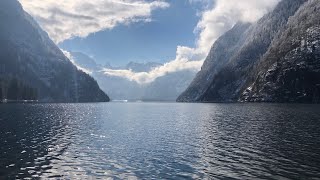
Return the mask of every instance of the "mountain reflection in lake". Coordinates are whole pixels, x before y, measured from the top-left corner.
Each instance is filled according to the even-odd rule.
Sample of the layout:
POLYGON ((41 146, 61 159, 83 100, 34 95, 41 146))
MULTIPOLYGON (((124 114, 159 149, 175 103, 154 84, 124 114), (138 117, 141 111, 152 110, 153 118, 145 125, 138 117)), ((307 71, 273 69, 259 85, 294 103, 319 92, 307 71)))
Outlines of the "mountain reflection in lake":
POLYGON ((320 178, 320 105, 254 104, 188 104, 166 103, 99 103, 95 104, 0 104, 0 179, 29 178, 65 178, 69 179, 80 178, 112 178, 165 179, 232 178, 241 179, 264 178, 277 179, 284 178, 295 179, 320 178))

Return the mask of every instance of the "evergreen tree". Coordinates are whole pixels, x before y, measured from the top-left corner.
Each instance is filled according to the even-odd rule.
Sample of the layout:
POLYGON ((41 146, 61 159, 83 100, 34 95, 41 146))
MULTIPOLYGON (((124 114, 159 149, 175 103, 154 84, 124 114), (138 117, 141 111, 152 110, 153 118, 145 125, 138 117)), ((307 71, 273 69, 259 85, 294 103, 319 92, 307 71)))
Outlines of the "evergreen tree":
POLYGON ((10 78, 6 77, 4 78, 0 78, 0 101, 4 99, 12 100, 16 101, 21 100, 37 100, 37 89, 30 86, 21 81, 16 78, 10 78))

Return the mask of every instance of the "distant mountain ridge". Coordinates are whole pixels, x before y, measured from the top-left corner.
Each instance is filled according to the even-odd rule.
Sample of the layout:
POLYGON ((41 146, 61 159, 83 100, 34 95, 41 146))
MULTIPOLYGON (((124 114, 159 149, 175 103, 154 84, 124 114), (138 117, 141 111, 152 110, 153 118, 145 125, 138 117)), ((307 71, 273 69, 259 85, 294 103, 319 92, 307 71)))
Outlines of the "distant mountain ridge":
POLYGON ((125 67, 125 69, 130 70, 132 70, 134 72, 148 72, 162 65, 163 65, 163 64, 155 62, 138 63, 136 62, 129 62, 125 67))
POLYGON ((196 72, 190 71, 182 71, 168 74, 164 76, 158 78, 154 81, 150 83, 146 84, 140 84, 135 81, 132 81, 124 77, 112 76, 113 75, 104 74, 103 70, 104 68, 114 70, 129 70, 135 73, 149 72, 163 64, 155 62, 140 63, 134 62, 130 62, 126 65, 122 67, 114 67, 107 63, 107 64, 103 66, 96 63, 95 60, 84 54, 80 52, 70 52, 73 60, 75 64, 81 68, 91 71, 91 75, 97 80, 101 88, 106 92, 107 92, 111 99, 116 100, 128 100, 135 101, 139 100, 146 101, 175 101, 178 96, 188 85, 190 83, 196 72))
POLYGON ((235 26, 214 44, 201 70, 186 91, 180 95, 177 101, 182 102, 235 102, 239 101, 280 102, 319 102, 318 96, 319 92, 318 86, 320 77, 319 79, 318 67, 320 63, 318 46, 319 40, 319 22, 320 18, 319 9, 320 0, 281 0, 274 10, 267 14, 258 21, 248 26, 239 24, 235 26), (307 38, 303 44, 304 50, 298 50, 297 46, 303 38, 307 38), (222 51, 217 47, 223 47, 228 49, 222 51), (302 79, 308 82, 304 84, 302 79), (295 98, 299 96, 305 96, 301 98, 295 98), (312 52, 307 50, 312 48, 312 52))
POLYGON ((109 101, 109 97, 100 89, 96 81, 87 74, 78 70, 53 42, 48 36, 33 19, 30 15, 25 12, 17 0, 2 0, 0 3, 0 22, 1 26, 0 33, 0 63, 1 71, 0 78, 7 79, 16 78, 21 82, 37 90, 37 99, 42 102, 104 102, 109 101))
POLYGON ((109 63, 107 63, 103 66, 104 65, 99 64, 92 58, 85 54, 81 52, 78 52, 73 51, 69 52, 75 62, 74 63, 80 67, 84 68, 88 70, 100 70, 104 68, 108 69, 117 70, 121 70, 119 69, 126 70, 131 70, 134 72, 147 72, 153 70, 153 69, 162 65, 164 65, 160 63, 154 62, 139 63, 137 62, 130 62, 123 66, 113 66, 109 63))

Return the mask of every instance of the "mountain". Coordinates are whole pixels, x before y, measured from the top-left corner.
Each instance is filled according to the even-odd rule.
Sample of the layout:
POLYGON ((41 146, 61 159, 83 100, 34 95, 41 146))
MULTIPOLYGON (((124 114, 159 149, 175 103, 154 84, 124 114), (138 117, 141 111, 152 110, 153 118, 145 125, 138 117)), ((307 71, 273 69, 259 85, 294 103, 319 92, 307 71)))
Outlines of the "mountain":
POLYGON ((185 91, 179 96, 178 100, 188 102, 195 101, 199 101, 201 97, 210 86, 214 77, 228 61, 233 55, 237 53, 243 44, 248 33, 247 31, 251 24, 245 23, 238 23, 229 31, 219 38, 216 42, 212 47, 201 69, 197 74, 189 86, 186 91, 185 91))
POLYGON ((142 86, 136 82, 130 80, 126 78, 115 76, 104 74, 103 72, 99 71, 94 71, 96 72, 92 72, 92 76, 96 79, 98 83, 103 90, 108 93, 108 94, 112 100, 131 100, 133 101, 140 100, 143 92, 142 90, 142 86))
POLYGON ((175 101, 178 96, 186 89, 192 80, 195 76, 196 72, 189 70, 183 70, 185 71, 180 71, 172 73, 168 73, 167 75, 160 77, 159 76, 156 80, 149 84, 144 88, 144 92, 143 95, 141 99, 147 101, 175 101))
POLYGON ((254 69, 254 81, 242 94, 239 100, 253 102, 283 102, 320 103, 320 1, 316 0, 310 0, 302 6, 293 17, 290 18, 284 31, 276 38, 275 38, 268 51, 263 57, 254 69))
MULTIPOLYGON (((35 89, 37 95, 36 99, 42 102, 101 102, 109 101, 109 97, 100 89, 96 81, 87 74, 77 69, 72 63, 61 51, 33 19, 30 15, 25 12, 17 0, 2 0, 0 3, 0 22, 1 26, 0 33, 0 79, 16 79, 16 81, 31 89, 35 89)), ((0 91, 5 92, 3 85, 0 91)), ((8 95, 1 95, 5 98, 8 98, 8 95)))
POLYGON ((124 69, 131 70, 135 72, 148 72, 152 70, 157 67, 161 66, 162 64, 154 62, 140 63, 133 62, 129 62, 124 69))
POLYGON ((104 68, 114 70, 130 70, 135 73, 148 72, 156 68, 161 66, 162 64, 154 62, 142 63, 130 62, 126 65, 122 67, 114 67, 107 63, 105 66, 98 65, 95 60, 84 54, 79 52, 71 52, 72 59, 76 65, 80 68, 91 72, 91 75, 95 78, 102 89, 114 100, 126 100, 135 101, 139 100, 148 101, 175 101, 178 96, 182 91, 186 89, 195 75, 196 72, 186 70, 173 73, 169 73, 164 76, 158 78, 154 81, 150 83, 146 84, 140 84, 136 82, 123 77, 114 76, 102 73, 104 68))
POLYGON ((129 69, 125 69, 128 65, 124 67, 114 67, 107 63, 103 66, 96 63, 94 59, 83 53, 79 52, 70 52, 71 58, 73 62, 78 68, 91 73, 91 74, 97 81, 102 90, 109 95, 111 99, 116 100, 139 100, 142 95, 142 90, 139 84, 134 81, 131 81, 125 78, 114 76, 108 75, 103 72, 104 68, 108 69, 117 70, 123 69, 127 70, 129 69))
MULTIPOLYGON (((318 82, 312 78, 320 79, 316 73, 319 60, 318 56, 319 50, 311 44, 313 43, 317 44, 318 40, 319 26, 318 6, 319 0, 281 0, 274 10, 267 14, 255 23, 241 29, 239 23, 235 26, 215 43, 205 63, 193 82, 185 92, 180 95, 177 101, 188 102, 227 102, 246 101, 299 102, 299 99, 291 98, 305 92, 301 89, 316 89, 318 82), (308 40, 300 41, 308 44, 305 50, 309 48, 313 48, 312 52, 296 54, 298 41, 305 38, 309 38, 308 40), (299 74, 305 74, 301 78, 309 82, 302 85, 293 85, 286 81, 291 78, 301 76, 299 74), (288 70, 296 69, 297 63, 308 61, 311 67, 294 71, 288 70), (227 49, 224 55, 219 55, 222 53, 216 48, 224 45, 227 49), (288 98, 281 99, 277 97, 287 94, 289 92, 288 98), (291 92, 292 86, 301 86, 291 92), (289 72, 281 73, 282 70, 287 70, 289 72), (310 15, 311 19, 306 15, 310 15), (314 70, 312 73, 310 69, 314 70)), ((311 98, 305 98, 304 102, 312 102, 311 98)), ((311 95, 313 93, 317 94, 317 90, 309 90, 311 95)))

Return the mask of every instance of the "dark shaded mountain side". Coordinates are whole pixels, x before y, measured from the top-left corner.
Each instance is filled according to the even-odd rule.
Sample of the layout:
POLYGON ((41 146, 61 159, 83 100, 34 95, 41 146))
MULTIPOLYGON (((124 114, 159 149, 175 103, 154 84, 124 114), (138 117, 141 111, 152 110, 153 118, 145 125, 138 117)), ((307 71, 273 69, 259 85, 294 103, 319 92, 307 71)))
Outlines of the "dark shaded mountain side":
POLYGON ((241 101, 256 102, 289 102, 312 103, 320 103, 320 1, 316 0, 308 0, 289 21, 285 31, 277 38, 273 42, 271 47, 261 60, 254 70, 256 79, 243 93, 240 99, 241 101))
MULTIPOLYGON (((207 88, 201 84, 195 89, 205 89, 204 93, 197 94, 198 99, 191 100, 187 97, 180 97, 177 101, 189 101, 212 102, 237 102, 242 93, 254 79, 253 72, 255 65, 268 50, 274 39, 280 36, 285 29, 289 18, 295 14, 302 4, 308 1, 306 0, 282 0, 275 8, 274 10, 267 14, 258 21, 250 26, 245 33, 240 32, 238 36, 244 36, 241 34, 245 34, 245 40, 241 41, 240 47, 227 58, 223 60, 225 62, 214 75, 210 80, 210 84, 207 88)), ((211 68, 209 72, 215 72, 216 70, 211 68)), ((232 47, 232 41, 228 47, 232 47)), ((205 61, 211 61, 210 58, 205 61)), ((215 67, 216 63, 211 66, 215 67)))
POLYGON ((200 100, 206 102, 233 102, 237 101, 239 97, 243 90, 250 80, 248 78, 253 69, 253 65, 266 53, 272 41, 284 28, 288 21, 289 17, 293 16, 298 9, 306 0, 282 0, 273 11, 266 15, 250 28, 248 33, 249 35, 244 45, 239 52, 232 57, 227 65, 223 68, 217 74, 213 79, 212 83, 205 93, 202 96, 200 100))
POLYGON ((18 101, 23 100, 37 100, 37 89, 30 86, 20 81, 15 78, 4 77, 0 77, 0 102, 6 100, 18 101))
POLYGON ((78 70, 64 55, 58 47, 52 42, 48 36, 28 14, 24 11, 19 3, 15 0, 4 0, 0 2, 0 21, 1 25, 0 34, 0 61, 1 73, 9 77, 13 77, 27 84, 32 87, 37 89, 37 95, 39 100, 43 102, 84 102, 109 101, 109 97, 101 90, 95 80, 83 72, 78 70))

